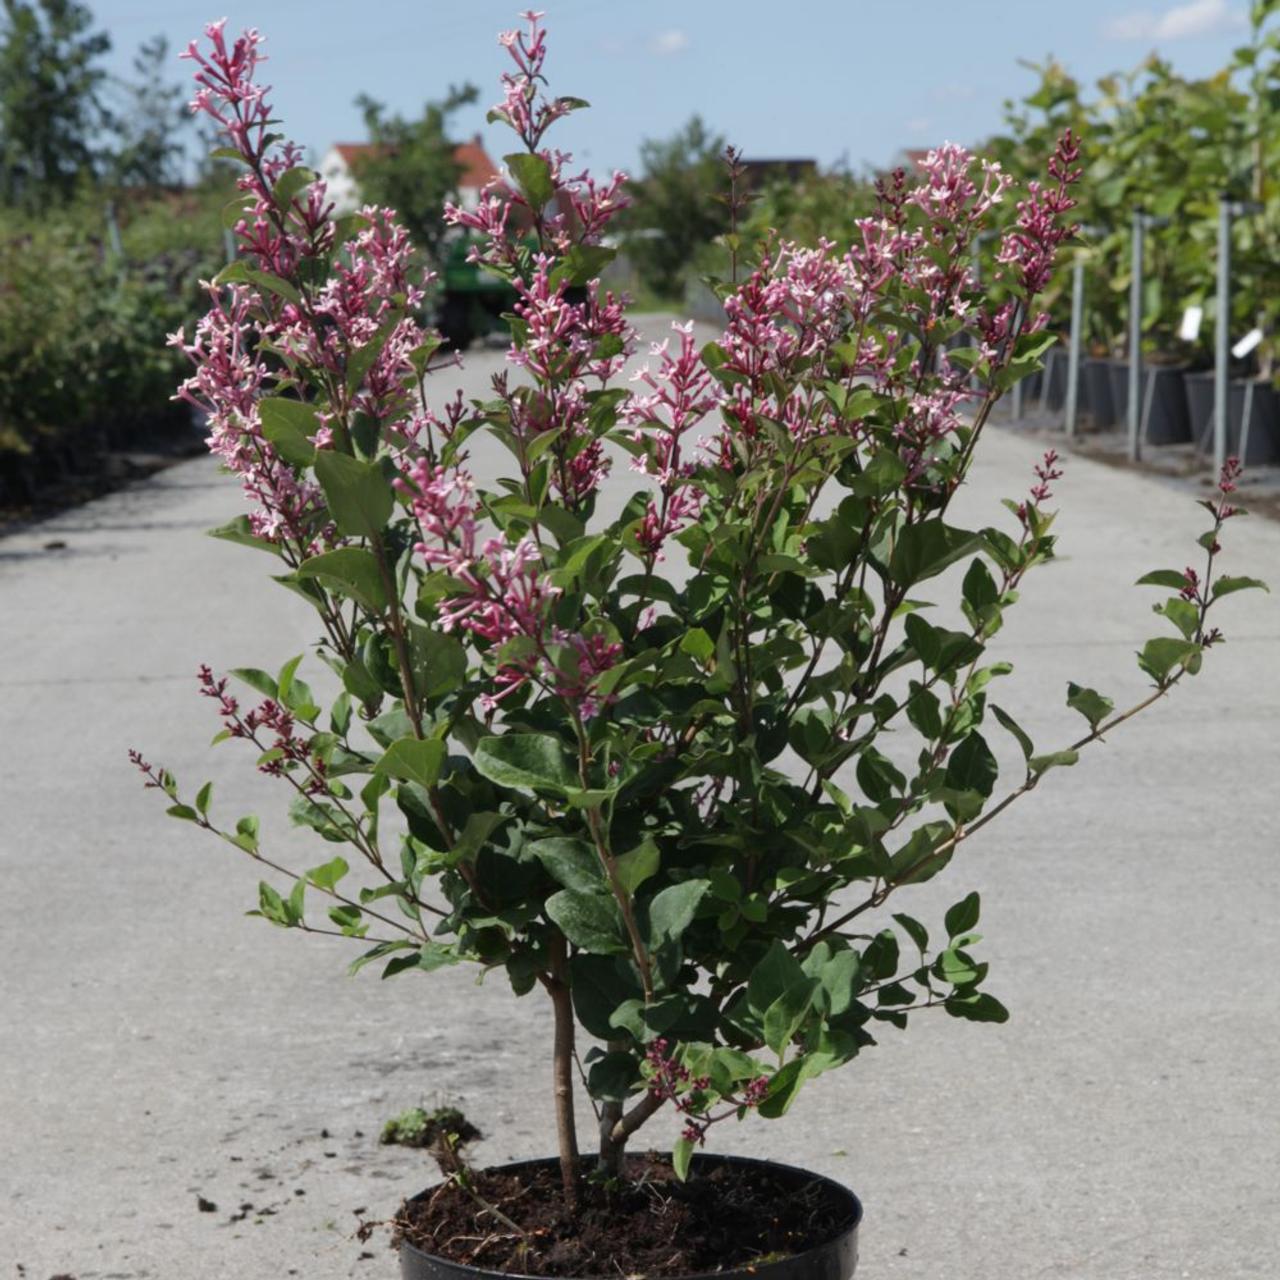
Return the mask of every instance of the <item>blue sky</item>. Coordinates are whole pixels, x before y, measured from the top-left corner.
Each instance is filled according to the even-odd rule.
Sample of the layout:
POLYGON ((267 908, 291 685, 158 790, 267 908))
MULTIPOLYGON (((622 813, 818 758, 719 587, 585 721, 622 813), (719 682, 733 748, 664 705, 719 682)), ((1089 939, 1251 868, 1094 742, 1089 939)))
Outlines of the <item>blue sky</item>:
MULTIPOLYGON (((640 139, 672 133, 695 111, 752 157, 813 156, 826 166, 843 158, 856 168, 887 163, 899 149, 950 140, 971 144, 999 127, 1003 99, 1025 93, 1035 81, 1018 59, 1040 61, 1052 53, 1083 81, 1133 66, 1155 48, 1189 76, 1218 69, 1246 34, 1244 0, 866 0, 546 0, 551 50, 547 67, 555 92, 588 98, 593 108, 557 126, 557 142, 596 169, 635 168, 640 139)), ((458 116, 459 134, 481 132, 495 157, 509 148, 502 128, 485 125, 482 109, 497 99, 496 80, 506 61, 495 32, 516 24, 513 0, 253 0, 88 0, 99 23, 113 38, 112 70, 124 73, 139 42, 163 31, 176 52, 212 18, 228 15, 230 30, 256 24, 268 39, 266 77, 287 132, 318 154, 332 141, 359 141, 364 131, 352 100, 363 90, 408 114, 455 82, 471 81, 481 88, 481 105, 458 116)), ((178 63, 175 75, 185 77, 189 63, 178 63)))

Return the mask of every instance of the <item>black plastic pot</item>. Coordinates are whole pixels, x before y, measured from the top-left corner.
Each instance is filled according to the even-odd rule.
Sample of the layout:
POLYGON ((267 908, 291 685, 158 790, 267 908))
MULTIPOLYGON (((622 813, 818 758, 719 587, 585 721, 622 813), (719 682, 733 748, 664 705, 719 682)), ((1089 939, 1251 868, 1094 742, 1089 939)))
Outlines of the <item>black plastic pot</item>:
POLYGON ((1271 382, 1236 380, 1230 384, 1226 454, 1237 456, 1247 466, 1280 462, 1280 400, 1271 382), (1248 403, 1248 416, 1246 421, 1246 399, 1248 403))
POLYGON ((1127 361, 1110 360, 1106 362, 1110 394, 1110 401, 1114 426, 1125 427, 1128 420, 1130 366, 1127 361))
POLYGON ((1191 437, 1199 449, 1203 450, 1209 441, 1213 425, 1214 403, 1214 373, 1210 370, 1185 373, 1183 379, 1183 384, 1191 437))
MULTIPOLYGON (((746 1263, 730 1270, 697 1273, 678 1280, 796 1280, 851 1280, 857 1265, 857 1236, 863 1209, 856 1196, 838 1183, 807 1171, 766 1161, 747 1158, 696 1154, 692 1161, 691 1178, 725 1165, 766 1170, 774 1177, 782 1176, 798 1187, 819 1182, 848 1205, 846 1218, 834 1238, 785 1259, 761 1263, 746 1263)), ((532 1280, 527 1275, 498 1271, 454 1262, 424 1252, 406 1241, 400 1245, 401 1280, 532 1280)), ((507 1171, 538 1167, 556 1167, 555 1159, 518 1162, 502 1167, 507 1171)), ((421 1193, 415 1200, 430 1196, 431 1190, 421 1193)), ((571 1276, 562 1280, 579 1280, 571 1276)))
POLYGON ((1040 407, 1053 411, 1060 410, 1065 402, 1068 361, 1067 355, 1060 345, 1055 345, 1045 354, 1043 371, 1040 375, 1039 393, 1040 397, 1040 407))
MULTIPOLYGON (((1249 404, 1249 417, 1247 439, 1244 430, 1246 392, 1250 384, 1241 378, 1230 382, 1228 404, 1226 454, 1239 456, 1246 466, 1280 462, 1280 397, 1269 382, 1253 381, 1249 404)), ((1185 374, 1183 378, 1191 438, 1203 453, 1213 449, 1215 376, 1212 370, 1185 374)))
POLYGON ((1114 362, 1105 358, 1089 357, 1083 361, 1083 374, 1088 393, 1087 399, 1093 426, 1101 431, 1116 426, 1117 418, 1111 394, 1111 367, 1114 362))
POLYGON ((1193 439, 1191 424, 1184 385, 1185 366, 1153 365, 1145 366, 1143 374, 1144 410, 1148 402, 1145 442, 1154 445, 1185 443, 1193 439))

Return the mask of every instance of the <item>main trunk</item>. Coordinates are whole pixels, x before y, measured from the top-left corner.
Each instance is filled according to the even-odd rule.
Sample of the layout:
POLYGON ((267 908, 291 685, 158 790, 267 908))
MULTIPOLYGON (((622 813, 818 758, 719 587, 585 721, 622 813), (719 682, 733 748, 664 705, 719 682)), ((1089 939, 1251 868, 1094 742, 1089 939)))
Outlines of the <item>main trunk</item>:
POLYGON ((563 937, 556 937, 551 944, 551 979, 548 985, 554 1012, 553 1083, 555 1098, 558 1147, 562 1180, 566 1199, 572 1206, 577 1200, 579 1168, 579 1154, 576 1131, 573 1084, 575 1026, 567 969, 567 949, 563 937))

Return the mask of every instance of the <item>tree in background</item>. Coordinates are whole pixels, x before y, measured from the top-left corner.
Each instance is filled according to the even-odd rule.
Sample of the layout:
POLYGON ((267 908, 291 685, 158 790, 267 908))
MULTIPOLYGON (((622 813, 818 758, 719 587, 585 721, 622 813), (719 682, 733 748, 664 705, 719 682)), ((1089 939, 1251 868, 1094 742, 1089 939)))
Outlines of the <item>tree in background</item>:
POLYGON ((112 159, 111 176, 117 184, 129 186, 174 186, 182 182, 185 149, 183 136, 191 127, 191 116, 185 106, 185 89, 181 84, 165 80, 164 71, 169 62, 169 43, 162 34, 141 45, 134 59, 136 82, 120 84, 125 104, 114 121, 119 147, 112 159))
POLYGON ((725 139, 710 132, 701 118, 695 114, 678 133, 665 140, 646 139, 639 149, 643 172, 632 193, 633 202, 628 218, 628 228, 649 233, 629 241, 627 250, 646 284, 665 299, 682 293, 685 272, 701 248, 729 229, 728 191, 730 182, 724 157, 725 139))
POLYGON ((759 241, 770 228, 776 229, 781 237, 814 248, 822 238, 832 241, 842 250, 849 248, 857 234, 857 220, 877 214, 874 181, 843 168, 806 175, 798 181, 771 181, 753 198, 745 230, 748 243, 759 241))
POLYGON ((408 120, 398 115, 387 115, 385 106, 364 93, 357 98, 373 149, 360 165, 357 175, 365 200, 395 209, 416 246, 438 263, 440 244, 446 228, 442 218, 445 203, 458 199, 458 184, 462 170, 455 158, 455 144, 448 135, 449 117, 478 98, 477 88, 471 84, 450 88, 444 100, 428 102, 418 120, 408 120))
POLYGON ((93 30, 94 20, 88 7, 70 0, 2 0, 4 24, 0 28, 0 201, 39 209, 69 199, 84 180, 96 178, 102 157, 94 141, 112 121, 100 95, 107 75, 98 62, 111 48, 108 34, 93 30))

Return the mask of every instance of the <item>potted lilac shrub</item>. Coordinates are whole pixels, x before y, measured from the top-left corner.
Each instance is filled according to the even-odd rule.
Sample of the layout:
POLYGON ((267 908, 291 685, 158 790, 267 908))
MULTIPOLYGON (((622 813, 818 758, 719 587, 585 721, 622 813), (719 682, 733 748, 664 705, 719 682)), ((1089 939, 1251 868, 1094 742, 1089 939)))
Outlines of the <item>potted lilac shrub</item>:
POLYGON ((1166 590, 1160 634, 1137 655, 1146 687, 1129 706, 1075 684, 1066 699, 1084 720, 1076 741, 1043 752, 994 699, 1008 668, 992 650, 1025 576, 1053 556, 1052 452, 987 528, 959 528, 949 514, 998 397, 1034 369, 1047 342, 1035 302, 1070 226, 1077 151, 1069 133, 1015 205, 1004 173, 953 146, 931 153, 918 184, 889 183, 847 255, 771 241, 723 288, 724 332, 702 345, 680 324, 628 383, 619 378, 635 344, 624 301, 601 285, 607 227, 624 202, 624 179, 577 174, 546 138, 557 119, 587 104, 546 90, 546 36, 536 13, 500 40, 513 61, 492 116, 519 140, 479 205, 447 218, 483 238, 476 257, 515 288, 509 366, 482 402, 451 394, 439 338, 415 319, 425 282, 389 209, 333 218, 323 184, 274 131, 253 30, 231 42, 217 23, 187 53, 197 64, 196 108, 215 118, 244 174, 231 218, 242 256, 209 286, 210 309, 194 333, 173 338, 195 364, 180 393, 208 412, 211 445, 253 506, 215 534, 268 554, 279 582, 315 607, 329 690, 299 679, 299 660, 198 677, 227 741, 278 782, 293 819, 324 842, 313 864, 290 865, 263 841, 255 817, 223 818, 208 784, 184 794, 169 771, 131 754, 172 815, 218 837, 264 868, 255 915, 280 928, 349 939, 355 963, 409 981, 454 964, 499 971, 543 1016, 556 1125, 545 1161, 485 1170, 467 1164, 464 1126, 443 1124, 434 1142, 445 1180, 403 1206, 395 1223, 404 1275, 849 1277, 856 1262, 857 1199, 831 1182, 764 1162, 717 1159, 703 1148, 723 1121, 783 1118, 804 1088, 929 1008, 983 1023, 1007 1018, 978 955, 979 896, 962 892, 938 922, 899 909, 907 890, 940 874, 987 823, 1192 674, 1218 640, 1217 601, 1256 582, 1217 573, 1220 530, 1232 516, 1233 463, 1208 508, 1201 569, 1159 569, 1142 581, 1166 590), (997 227, 1003 302, 991 303, 969 270, 976 236, 997 227), (618 514, 596 510, 603 477, 629 457, 636 491, 618 514), (484 440, 505 450, 507 474, 485 485, 469 462, 484 440), (1022 763, 1002 787, 991 735, 1011 734, 1022 763), (960 622, 938 622, 924 595, 956 597, 960 622), (577 1097, 584 1087, 595 1116, 589 1136, 580 1127, 577 1097))

